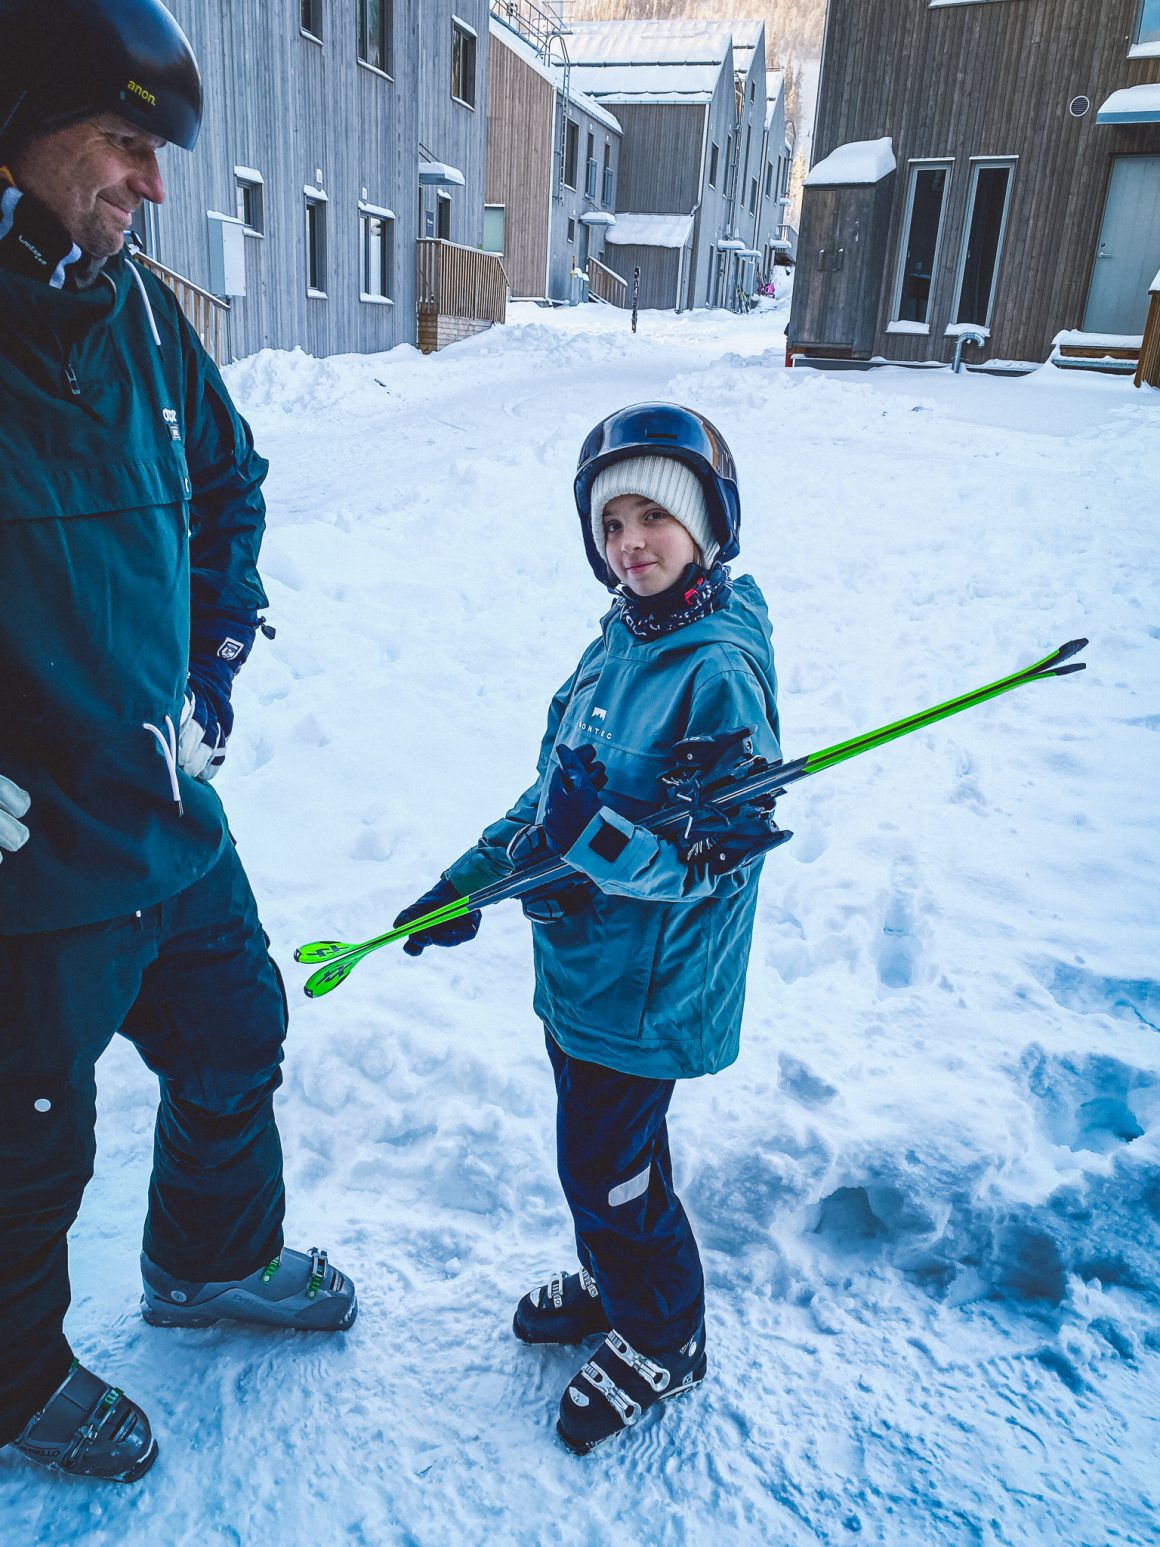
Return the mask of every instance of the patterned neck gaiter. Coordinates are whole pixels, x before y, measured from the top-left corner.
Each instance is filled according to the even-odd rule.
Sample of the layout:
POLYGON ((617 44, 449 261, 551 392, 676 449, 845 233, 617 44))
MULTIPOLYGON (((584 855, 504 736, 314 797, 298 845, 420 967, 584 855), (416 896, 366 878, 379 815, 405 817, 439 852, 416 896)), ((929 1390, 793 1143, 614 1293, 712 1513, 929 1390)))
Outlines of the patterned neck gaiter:
POLYGON ((615 604, 620 618, 637 638, 650 639, 671 633, 719 609, 728 600, 732 587, 729 569, 726 564, 716 563, 708 573, 699 565, 689 564, 676 584, 656 596, 638 597, 622 585, 617 589, 615 604))

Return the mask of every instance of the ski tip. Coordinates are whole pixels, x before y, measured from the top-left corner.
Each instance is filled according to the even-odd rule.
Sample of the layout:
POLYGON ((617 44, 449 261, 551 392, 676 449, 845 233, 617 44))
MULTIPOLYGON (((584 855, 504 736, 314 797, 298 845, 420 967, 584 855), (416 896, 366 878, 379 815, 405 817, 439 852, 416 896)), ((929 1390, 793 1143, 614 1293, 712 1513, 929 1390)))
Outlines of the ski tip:
POLYGON ((1087 663, 1081 662, 1076 662, 1055 668, 1050 674, 1060 676, 1071 674, 1084 671, 1087 663))
POLYGON ((1086 638, 1079 638, 1069 641, 1061 646, 1056 653, 1055 660, 1060 663, 1069 659, 1087 646, 1090 641, 1086 638))
POLYGON ((354 965, 353 960, 318 969, 307 981, 303 990, 305 996, 311 999, 321 998, 331 992, 345 981, 354 965))

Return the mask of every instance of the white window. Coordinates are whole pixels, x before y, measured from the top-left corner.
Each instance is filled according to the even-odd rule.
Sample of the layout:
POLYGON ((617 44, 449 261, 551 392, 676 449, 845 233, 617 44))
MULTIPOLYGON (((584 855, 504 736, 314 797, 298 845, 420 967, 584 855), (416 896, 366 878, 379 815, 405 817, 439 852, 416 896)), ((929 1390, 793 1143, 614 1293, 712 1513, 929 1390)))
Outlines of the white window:
POLYGON ((505 207, 501 205, 484 205, 483 238, 482 244, 483 250, 502 254, 504 250, 505 207))
POLYGON ((389 75, 391 67, 391 43, 393 12, 392 0, 358 0, 358 57, 360 62, 389 75))
POLYGON ((451 94, 454 99, 473 109, 476 104, 476 59, 477 37, 474 30, 457 18, 452 18, 452 45, 451 94))
POLYGON ((359 203, 360 259, 360 300, 367 302, 380 302, 392 299, 394 287, 394 241, 395 217, 393 211, 364 203, 359 203))
POLYGON ((253 169, 239 166, 234 168, 235 176, 236 202, 235 213, 249 233, 260 234, 264 231, 263 180, 261 173, 253 169))
POLYGON ((938 264, 952 163, 911 161, 910 165, 899 262, 891 313, 893 321, 929 326, 933 286, 938 264))
POLYGON ((326 196, 316 191, 306 193, 305 200, 306 267, 307 295, 326 298, 326 196))
POLYGON ((1149 57, 1160 56, 1160 0, 1139 0, 1139 8, 1129 53, 1131 57, 1149 57))
POLYGON ((300 11, 300 25, 302 32, 317 40, 322 41, 322 24, 323 0, 301 0, 300 11))
POLYGON ((565 132, 565 147, 563 177, 564 184, 570 188, 575 189, 577 185, 577 175, 579 144, 579 124, 570 118, 566 121, 565 132))
POLYGON ((973 160, 964 232, 959 262, 955 304, 952 315, 953 322, 989 327, 1008 214, 1015 159, 978 159, 973 160))

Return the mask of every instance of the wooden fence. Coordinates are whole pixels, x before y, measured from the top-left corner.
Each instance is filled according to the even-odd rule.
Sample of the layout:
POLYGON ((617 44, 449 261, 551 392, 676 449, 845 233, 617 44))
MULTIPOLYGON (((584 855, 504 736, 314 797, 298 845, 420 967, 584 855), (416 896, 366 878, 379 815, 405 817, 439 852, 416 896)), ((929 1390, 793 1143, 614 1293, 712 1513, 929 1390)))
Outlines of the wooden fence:
POLYGON ((596 300, 617 306, 624 306, 627 298, 627 281, 617 273, 591 256, 588 260, 589 288, 589 295, 596 300))
POLYGON ((141 252, 134 252, 134 260, 158 277, 174 292, 183 311, 202 344, 218 366, 224 365, 229 360, 229 303, 205 291, 189 280, 141 252))
POLYGON ((1135 387, 1146 385, 1160 389, 1160 274, 1158 274, 1151 291, 1150 307, 1145 326, 1137 370, 1134 379, 1135 387))
POLYGON ((505 322, 508 280, 500 255, 434 238, 420 238, 417 243, 418 275, 418 340, 420 349, 427 353, 493 324, 505 322))

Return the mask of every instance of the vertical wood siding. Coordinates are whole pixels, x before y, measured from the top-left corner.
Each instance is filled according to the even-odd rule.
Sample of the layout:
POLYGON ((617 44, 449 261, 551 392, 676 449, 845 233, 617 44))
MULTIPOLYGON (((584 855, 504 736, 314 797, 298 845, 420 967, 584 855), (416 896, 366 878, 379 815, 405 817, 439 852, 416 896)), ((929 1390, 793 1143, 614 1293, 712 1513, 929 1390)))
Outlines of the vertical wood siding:
MULTIPOLYGON (((489 36, 487 0, 420 0, 418 50, 419 142, 424 157, 453 166, 464 174, 465 187, 442 190, 451 197, 451 241, 461 245, 480 246, 482 234, 486 154, 489 36), (473 109, 451 95, 453 15, 476 32, 476 103, 473 109)), ((424 212, 436 210, 438 190, 426 187, 422 194, 424 212)))
MULTIPOLYGON (((897 359, 950 359, 955 341, 944 337, 951 313, 967 207, 971 157, 1017 157, 987 352, 993 358, 1043 360, 1059 329, 1081 327, 1114 155, 1160 152, 1160 125, 1106 126, 1094 122, 1099 105, 1117 88, 1160 81, 1160 59, 1127 59, 1125 41, 1134 28, 1138 0, 1003 0, 930 8, 927 0, 830 0, 814 153, 815 163, 841 143, 890 135, 898 162, 880 282, 867 303, 872 312, 873 352, 897 359), (929 337, 886 334, 901 244, 909 159, 954 158, 938 270, 933 279, 929 337), (1091 108, 1083 118, 1071 117, 1068 103, 1079 94, 1090 98, 1091 108)), ((825 225, 823 191, 806 190, 790 338, 794 342, 823 342, 816 300, 818 231, 825 225)))
POLYGON ((170 147, 164 154, 169 198, 157 215, 156 257, 206 288, 209 282, 208 210, 235 214, 235 164, 263 173, 264 235, 246 237, 246 296, 233 300, 230 330, 234 357, 265 347, 301 347, 314 355, 384 349, 416 338, 415 241, 417 234, 416 170, 419 121, 418 0, 394 0, 394 79, 361 66, 356 59, 356 0, 323 0, 323 38, 320 45, 301 34, 299 0, 169 0, 200 60, 206 95, 205 119, 198 145, 192 155, 170 147), (393 305, 361 302, 358 204, 366 201, 395 211, 393 305), (306 295, 305 186, 316 186, 318 171, 326 194, 327 300, 306 295))
POLYGON ((553 136, 556 92, 553 85, 498 39, 491 40, 488 78, 486 203, 505 206, 504 259, 513 296, 538 298, 547 294, 548 248, 551 216, 553 136))

